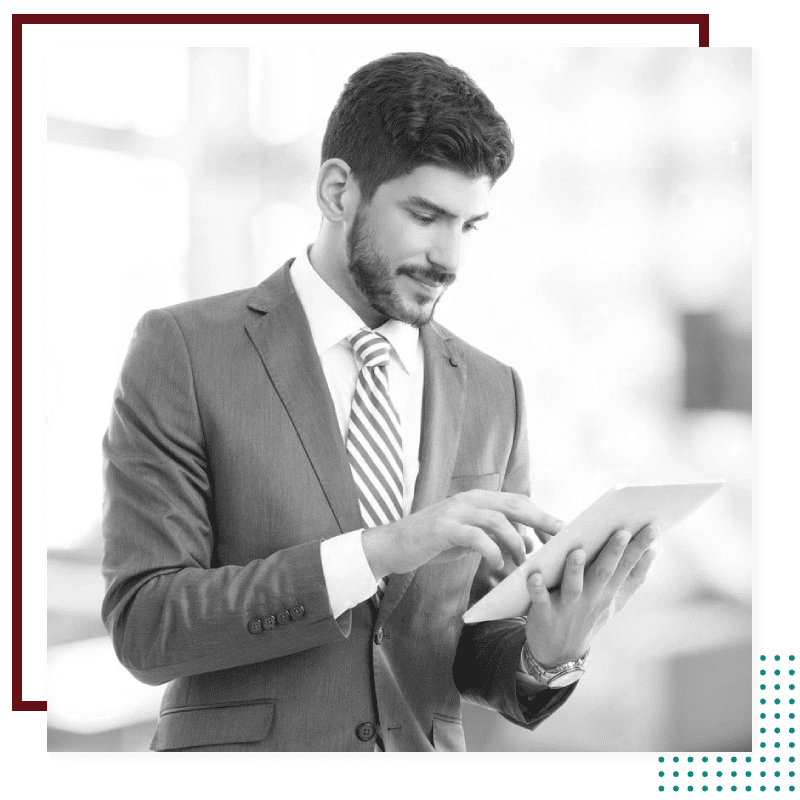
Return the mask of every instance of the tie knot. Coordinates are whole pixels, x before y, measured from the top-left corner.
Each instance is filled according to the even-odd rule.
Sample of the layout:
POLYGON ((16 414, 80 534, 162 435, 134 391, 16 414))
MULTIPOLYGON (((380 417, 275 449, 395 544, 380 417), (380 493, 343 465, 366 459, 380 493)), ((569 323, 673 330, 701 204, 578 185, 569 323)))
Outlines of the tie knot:
POLYGON ((356 355, 365 367, 388 366, 391 345, 383 336, 367 328, 364 328, 347 337, 351 344, 356 355))

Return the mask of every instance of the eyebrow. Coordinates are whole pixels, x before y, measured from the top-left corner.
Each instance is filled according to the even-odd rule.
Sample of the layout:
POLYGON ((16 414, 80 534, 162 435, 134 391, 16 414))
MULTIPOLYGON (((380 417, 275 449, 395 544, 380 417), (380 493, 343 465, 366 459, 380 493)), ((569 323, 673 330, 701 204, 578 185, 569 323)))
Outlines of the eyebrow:
MULTIPOLYGON (((450 219, 455 219, 457 215, 421 196, 411 196, 406 202, 417 207, 450 219)), ((490 213, 486 212, 470 218, 466 221, 472 223, 487 219, 490 213)))

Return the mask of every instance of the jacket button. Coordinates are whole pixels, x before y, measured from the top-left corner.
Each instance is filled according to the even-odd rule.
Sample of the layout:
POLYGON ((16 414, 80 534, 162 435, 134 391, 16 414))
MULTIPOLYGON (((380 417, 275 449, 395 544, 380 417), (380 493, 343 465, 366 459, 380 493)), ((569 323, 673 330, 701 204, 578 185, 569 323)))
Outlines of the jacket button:
POLYGON ((261 619, 257 618, 253 618, 248 622, 247 627, 249 633, 254 634, 258 634, 263 631, 263 627, 261 619))
POLYGON ((277 623, 277 619, 275 615, 269 615, 263 620, 263 624, 265 628, 270 629, 275 627, 277 623))
POLYGON ((291 616, 289 611, 284 609, 277 614, 277 622, 282 625, 287 623, 291 621, 291 616))
POLYGON ((358 725, 356 729, 356 735, 359 740, 366 742, 371 740, 375 737, 376 731, 376 726, 369 722, 365 722, 358 725))
POLYGON ((384 630, 383 626, 379 626, 374 635, 373 640, 376 645, 380 645, 384 638, 384 630))
POLYGON ((290 613, 291 617, 295 620, 301 619, 305 615, 305 611, 304 607, 300 604, 296 604, 290 609, 290 613))

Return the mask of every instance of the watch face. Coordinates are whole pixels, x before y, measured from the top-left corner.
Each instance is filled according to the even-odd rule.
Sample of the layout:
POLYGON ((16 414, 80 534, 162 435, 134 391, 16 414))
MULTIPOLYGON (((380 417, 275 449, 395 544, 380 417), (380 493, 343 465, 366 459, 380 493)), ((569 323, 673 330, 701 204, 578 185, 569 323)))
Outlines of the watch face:
POLYGON ((552 679, 548 684, 548 688, 559 689, 571 685, 577 681, 583 676, 585 671, 582 669, 573 669, 552 679))

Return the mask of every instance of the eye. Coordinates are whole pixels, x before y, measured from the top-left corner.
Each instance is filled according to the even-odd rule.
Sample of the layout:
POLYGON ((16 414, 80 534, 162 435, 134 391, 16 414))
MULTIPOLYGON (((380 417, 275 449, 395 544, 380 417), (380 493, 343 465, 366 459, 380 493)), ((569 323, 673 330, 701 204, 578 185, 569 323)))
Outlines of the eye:
POLYGON ((464 232, 472 232, 478 230, 477 224, 475 223, 468 222, 464 224, 463 229, 464 232))
POLYGON ((413 218, 421 224, 426 225, 430 224, 435 221, 435 218, 431 216, 417 213, 415 212, 410 212, 413 218))

